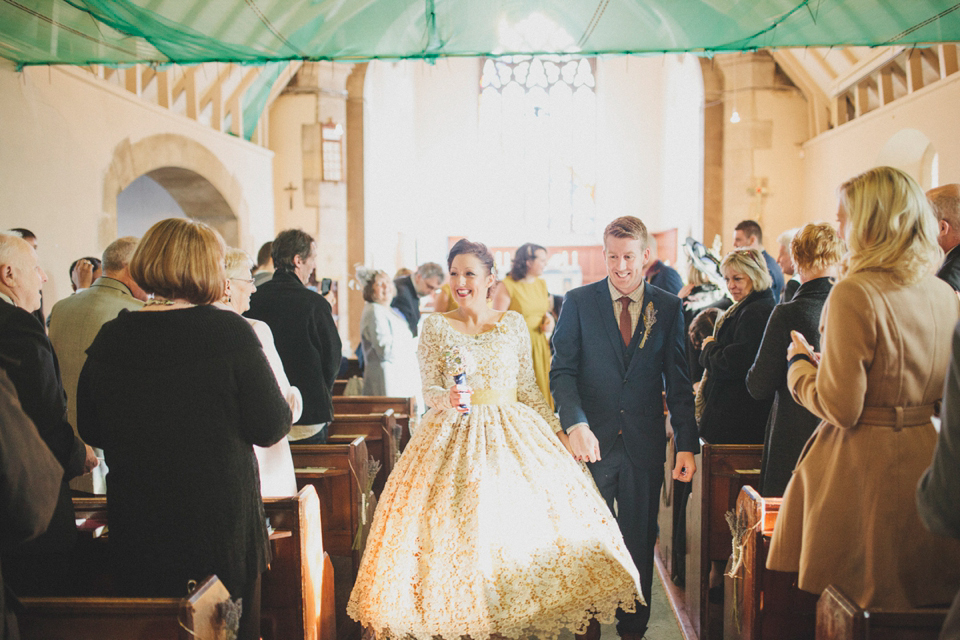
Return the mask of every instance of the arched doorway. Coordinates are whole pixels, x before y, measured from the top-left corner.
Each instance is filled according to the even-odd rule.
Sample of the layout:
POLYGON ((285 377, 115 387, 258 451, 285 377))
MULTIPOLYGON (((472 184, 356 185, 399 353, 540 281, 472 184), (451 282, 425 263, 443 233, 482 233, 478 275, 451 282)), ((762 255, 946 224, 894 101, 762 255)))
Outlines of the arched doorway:
POLYGON ((140 236, 157 221, 171 217, 184 217, 203 222, 218 230, 228 245, 238 246, 238 225, 236 216, 222 195, 210 181, 194 171, 180 167, 161 167, 138 177, 117 195, 117 232, 119 236, 129 235, 140 236))
POLYGON ((104 212, 99 231, 101 244, 105 246, 121 234, 140 235, 156 221, 169 217, 188 217, 208 224, 219 231, 228 245, 238 247, 245 231, 243 225, 247 212, 240 185, 214 153, 194 140, 176 134, 158 134, 133 143, 126 139, 116 147, 104 181, 104 212))

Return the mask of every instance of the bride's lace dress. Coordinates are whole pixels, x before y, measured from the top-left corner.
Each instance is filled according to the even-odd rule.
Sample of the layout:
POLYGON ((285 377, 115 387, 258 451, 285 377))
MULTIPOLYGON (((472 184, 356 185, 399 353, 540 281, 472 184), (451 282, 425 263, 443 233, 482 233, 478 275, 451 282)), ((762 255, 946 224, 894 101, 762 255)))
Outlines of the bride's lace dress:
POLYGON ((571 457, 554 433, 561 429, 534 380, 528 330, 521 315, 507 311, 492 331, 470 336, 455 330, 441 314, 434 314, 425 320, 418 352, 425 401, 430 408, 391 475, 382 494, 347 612, 381 638, 453 639, 468 635, 472 640, 485 640, 491 636, 554 638, 564 627, 582 632, 591 617, 612 623, 617 606, 634 611, 635 599, 641 599, 637 571, 625 547, 617 525, 588 472, 571 457), (471 413, 460 415, 449 403, 448 389, 454 384, 445 364, 448 352, 469 349, 477 365, 466 381, 475 390, 471 413))

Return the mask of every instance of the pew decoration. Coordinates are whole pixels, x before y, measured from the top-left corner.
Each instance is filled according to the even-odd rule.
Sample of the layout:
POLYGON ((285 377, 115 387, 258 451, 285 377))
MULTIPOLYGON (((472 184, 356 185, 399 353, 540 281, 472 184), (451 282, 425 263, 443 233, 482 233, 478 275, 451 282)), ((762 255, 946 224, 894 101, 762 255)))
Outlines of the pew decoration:
POLYGON ((742 631, 740 597, 740 584, 745 568, 744 561, 748 535, 752 532, 745 516, 737 510, 730 510, 725 513, 725 518, 730 529, 732 537, 732 555, 730 563, 730 568, 725 575, 733 579, 733 599, 732 606, 733 620, 738 633, 742 631))
POLYGON ((194 579, 187 582, 187 597, 181 601, 177 622, 189 635, 200 640, 236 640, 238 634, 240 618, 242 613, 242 598, 231 599, 229 592, 214 575, 199 585, 194 579))
POLYGON ((365 543, 364 534, 367 530, 368 509, 368 505, 375 500, 373 489, 376 478, 381 468, 381 463, 371 456, 366 467, 366 475, 362 480, 351 466, 351 470, 360 489, 361 499, 361 509, 360 520, 352 547, 353 551, 362 549, 365 543))

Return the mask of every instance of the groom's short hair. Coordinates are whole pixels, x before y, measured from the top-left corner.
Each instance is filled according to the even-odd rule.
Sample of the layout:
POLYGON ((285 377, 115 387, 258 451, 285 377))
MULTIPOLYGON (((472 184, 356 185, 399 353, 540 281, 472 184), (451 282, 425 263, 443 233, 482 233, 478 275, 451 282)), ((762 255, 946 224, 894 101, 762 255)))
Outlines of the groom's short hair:
POLYGON ((623 216, 615 219, 608 224, 605 229, 603 234, 604 244, 608 236, 612 236, 618 238, 626 238, 640 240, 642 245, 642 249, 646 249, 648 242, 648 232, 644 223, 638 218, 631 216, 623 216))

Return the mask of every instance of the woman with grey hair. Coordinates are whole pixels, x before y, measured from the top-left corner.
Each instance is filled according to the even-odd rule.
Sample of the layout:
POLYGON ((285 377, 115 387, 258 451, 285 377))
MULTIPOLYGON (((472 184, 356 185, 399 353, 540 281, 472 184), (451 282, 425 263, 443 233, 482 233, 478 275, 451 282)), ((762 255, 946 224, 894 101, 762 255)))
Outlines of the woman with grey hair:
POLYGON ((757 355, 768 319, 776 303, 771 288, 772 281, 762 254, 757 249, 740 249, 729 253, 721 263, 720 268, 734 304, 717 319, 713 335, 703 341, 700 361, 706 371, 697 394, 697 415, 701 438, 712 444, 761 444, 764 439, 765 427, 772 400, 755 400, 748 392, 745 381, 747 374, 757 355))
POLYGON ((379 270, 369 270, 360 268, 357 274, 358 279, 363 285, 363 297, 366 302, 360 319, 361 335, 361 344, 364 360, 363 395, 370 396, 413 397, 419 395, 419 370, 416 359, 416 344, 406 321, 398 311, 390 306, 395 290, 392 281, 386 272, 379 270))

